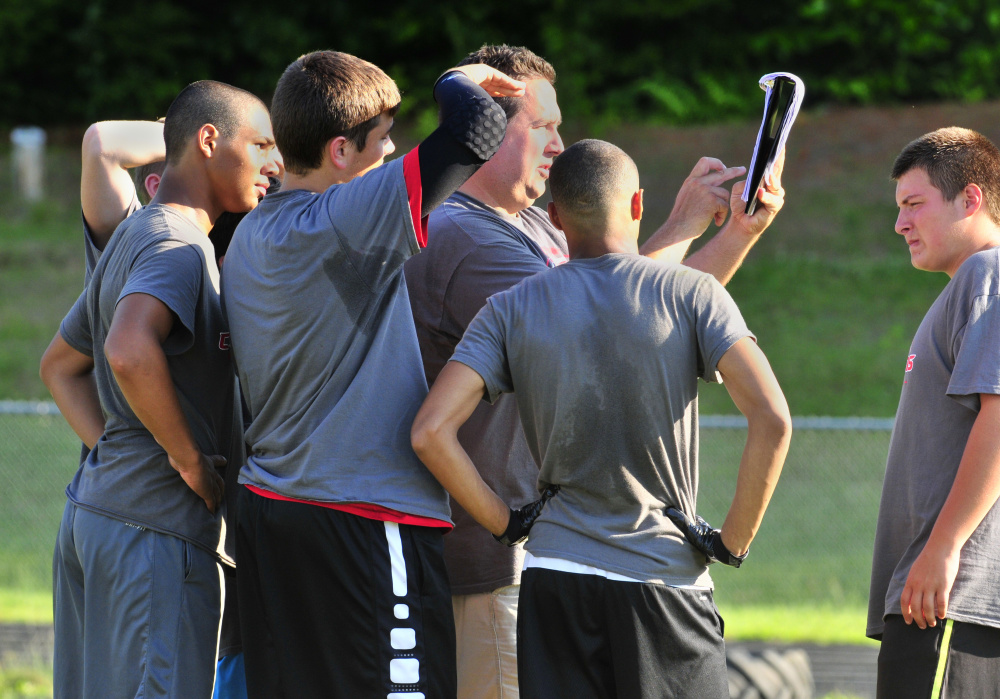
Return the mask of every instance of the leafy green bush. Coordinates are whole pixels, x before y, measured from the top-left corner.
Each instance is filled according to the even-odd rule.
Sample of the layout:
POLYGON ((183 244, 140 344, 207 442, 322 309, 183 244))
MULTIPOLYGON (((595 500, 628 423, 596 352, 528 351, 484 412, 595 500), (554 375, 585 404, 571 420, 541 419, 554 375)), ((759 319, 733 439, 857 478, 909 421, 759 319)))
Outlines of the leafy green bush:
POLYGON ((777 0, 763 4, 734 3, 727 0, 598 0, 583 4, 563 0, 452 4, 397 0, 374 7, 364 3, 295 2, 235 6, 213 3, 197 6, 159 0, 139 4, 115 0, 8 0, 0 14, 0 71, 18 80, 0 82, 0 125, 82 123, 100 118, 161 116, 178 89, 192 81, 209 77, 237 84, 268 98, 283 68, 300 53, 319 48, 343 50, 374 61, 388 71, 408 94, 403 112, 432 110, 429 87, 440 71, 483 43, 525 44, 547 58, 557 67, 563 109, 571 117, 685 123, 750 115, 760 110, 755 79, 767 72, 784 69, 798 74, 808 83, 810 103, 888 103, 948 99, 977 100, 1000 95, 1000 9, 978 0, 777 0))

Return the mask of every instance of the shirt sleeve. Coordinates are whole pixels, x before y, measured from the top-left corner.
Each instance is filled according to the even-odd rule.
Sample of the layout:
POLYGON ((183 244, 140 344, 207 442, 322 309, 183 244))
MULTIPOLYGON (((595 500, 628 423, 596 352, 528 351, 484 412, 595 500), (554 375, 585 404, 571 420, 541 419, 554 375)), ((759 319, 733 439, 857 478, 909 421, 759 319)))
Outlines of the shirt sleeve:
POLYGON ((457 361, 470 367, 481 376, 486 386, 484 398, 492 404, 504 393, 513 391, 506 346, 506 324, 492 301, 489 301, 475 317, 453 354, 451 361, 457 361))
POLYGON ((86 288, 64 318, 59 329, 60 334, 67 343, 76 350, 88 356, 93 357, 93 343, 91 317, 88 311, 87 300, 88 294, 86 288))
POLYGON ((525 279, 548 269, 544 261, 515 241, 491 243, 477 246, 458 264, 454 272, 445 297, 444 311, 459 328, 464 332, 491 296, 511 288, 525 279))
POLYGON ((953 346, 955 350, 955 362, 948 388, 947 394, 970 409, 979 410, 979 393, 1000 394, 1000 352, 996 352, 1000 344, 1000 298, 996 295, 980 295, 973 299, 967 322, 957 331, 953 346))
POLYGON ((398 158, 346 183, 333 186, 318 196, 328 218, 328 225, 344 252, 350 265, 372 291, 377 290, 394 277, 406 259, 420 250, 410 204, 404 172, 404 158, 398 158))
POLYGON ((138 255, 117 300, 116 304, 128 295, 140 293, 154 297, 167 306, 177 318, 163 348, 166 355, 180 354, 190 349, 194 342, 195 320, 204 278, 204 251, 192 245, 177 241, 162 241, 149 246, 138 255))
POLYGON ((710 383, 722 383, 722 378, 718 371, 718 363, 726 352, 739 340, 745 337, 755 338, 748 328, 737 306, 729 294, 715 278, 706 274, 698 284, 696 295, 697 333, 699 352, 698 365, 699 377, 710 383))
MULTIPOLYGON (((85 280, 88 282, 103 251, 103 248, 98 248, 94 240, 92 232, 81 210, 81 217, 84 234, 85 260, 85 280)), ((133 197, 122 220, 124 221, 140 208, 141 204, 136 194, 133 192, 133 197)))

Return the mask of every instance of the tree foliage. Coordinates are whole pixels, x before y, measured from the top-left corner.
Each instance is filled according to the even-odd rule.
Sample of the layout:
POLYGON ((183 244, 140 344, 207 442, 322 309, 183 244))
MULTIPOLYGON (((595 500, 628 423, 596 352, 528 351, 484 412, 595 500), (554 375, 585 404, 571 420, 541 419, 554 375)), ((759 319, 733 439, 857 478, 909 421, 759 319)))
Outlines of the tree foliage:
POLYGON ((330 47, 373 60, 395 78, 406 95, 403 113, 431 109, 430 86, 440 72, 483 43, 525 44, 556 65, 562 110, 573 117, 602 120, 648 120, 681 123, 755 114, 761 108, 756 78, 775 69, 795 72, 807 83, 809 104, 911 102, 944 99, 975 100, 1000 96, 1000 8, 984 0, 773 0, 768 3, 743 3, 724 0, 594 0, 584 3, 569 0, 442 3, 408 0, 385 0, 377 4, 300 0, 294 3, 242 4, 107 0, 5 0, 0 16, 0 66, 6 79, 0 83, 0 123, 68 124, 100 119, 162 115, 174 94, 190 81, 210 77, 242 86, 268 99, 283 68, 301 52, 330 47))

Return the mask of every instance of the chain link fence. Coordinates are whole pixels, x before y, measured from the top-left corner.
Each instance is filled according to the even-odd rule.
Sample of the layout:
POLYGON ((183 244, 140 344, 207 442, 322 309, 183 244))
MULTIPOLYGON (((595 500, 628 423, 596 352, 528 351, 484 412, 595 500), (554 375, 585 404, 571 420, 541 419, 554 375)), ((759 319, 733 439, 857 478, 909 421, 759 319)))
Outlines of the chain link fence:
MULTIPOLYGON (((866 603, 875 522, 892 420, 811 418, 796 420, 790 452, 780 481, 747 564, 737 572, 713 566, 719 599, 733 605, 843 605, 862 608, 866 603)), ((51 594, 51 555, 65 500, 64 491, 79 463, 80 443, 51 403, 0 402, 0 564, 0 605, 5 592, 51 594)), ((709 521, 719 527, 731 502, 746 431, 743 418, 701 417, 701 477, 698 511, 709 521)))
MULTIPOLYGON (((834 606, 840 608, 864 608, 867 604, 875 526, 893 420, 889 419, 853 418, 795 418, 791 445, 784 469, 746 564, 738 570, 715 565, 711 571, 717 587, 716 599, 730 607, 752 605, 834 606)), ((736 475, 746 434, 746 423, 742 418, 701 417, 699 512, 710 522, 720 527, 735 491, 736 475)))

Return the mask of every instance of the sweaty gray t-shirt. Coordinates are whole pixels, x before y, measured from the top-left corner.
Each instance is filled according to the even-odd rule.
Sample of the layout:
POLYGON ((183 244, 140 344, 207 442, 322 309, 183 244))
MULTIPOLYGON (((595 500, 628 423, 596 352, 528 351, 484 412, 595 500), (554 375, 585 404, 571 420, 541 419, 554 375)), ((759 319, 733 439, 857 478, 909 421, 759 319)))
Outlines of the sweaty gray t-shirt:
POLYGON ((238 480, 285 497, 321 502, 371 504, 412 515, 451 522, 446 492, 411 450, 409 429, 427 391, 402 268, 403 261, 419 249, 409 203, 402 157, 359 177, 316 194, 305 190, 287 190, 268 196, 240 222, 227 253, 222 285, 240 383, 252 419, 245 436, 250 452, 238 480))
POLYGON ((717 380, 717 362, 739 339, 751 336, 733 300, 710 274, 633 255, 613 254, 573 261, 490 298, 467 331, 451 359, 472 367, 485 380, 488 400, 513 390, 530 449, 540 468, 538 487, 559 483, 561 491, 546 505, 525 546, 534 556, 561 558, 642 580, 674 585, 711 585, 705 557, 696 551, 663 513, 669 504, 696 512, 698 465, 697 379, 717 380))
MULTIPOLYGON (((568 258, 565 236, 550 223, 547 212, 532 206, 514 217, 498 212, 470 196, 457 192, 430 215, 427 249, 405 262, 404 269, 427 381, 431 384, 449 359, 467 327, 491 295, 511 287, 528 277, 564 263, 568 258)), ((493 405, 482 401, 459 432, 459 440, 486 481, 507 503, 517 508, 537 498, 535 487, 538 470, 526 443, 513 395, 503 395, 493 405)), ((453 594, 476 594, 519 582, 523 559, 523 547, 497 547, 489 532, 475 522, 459 505, 451 503, 455 528, 444 540, 445 559, 453 594)))
POLYGON ((180 404, 201 452, 222 455, 234 464, 240 457, 230 452, 232 444, 234 380, 228 344, 228 335, 221 311, 218 292, 219 277, 211 241, 190 221, 171 207, 150 204, 119 225, 97 263, 89 285, 63 321, 59 332, 70 346, 94 359, 96 381, 106 419, 105 431, 67 488, 67 496, 80 507, 185 539, 232 563, 232 558, 223 551, 224 529, 222 507, 213 515, 169 463, 166 454, 134 414, 114 378, 102 349, 118 302, 127 295, 141 293, 156 297, 176 315, 174 327, 163 346, 180 404))
MULTIPOLYGON (((979 393, 1000 394, 1000 247, 977 253, 964 262, 926 314, 913 339, 906 360, 904 379, 887 461, 875 541, 867 629, 868 637, 881 638, 886 614, 901 614, 900 599, 911 566, 922 550, 950 491, 980 405, 979 393)), ((1000 507, 995 505, 961 550, 958 574, 949 598, 948 619, 1000 628, 1000 594, 997 587, 1000 571, 1000 507)))

